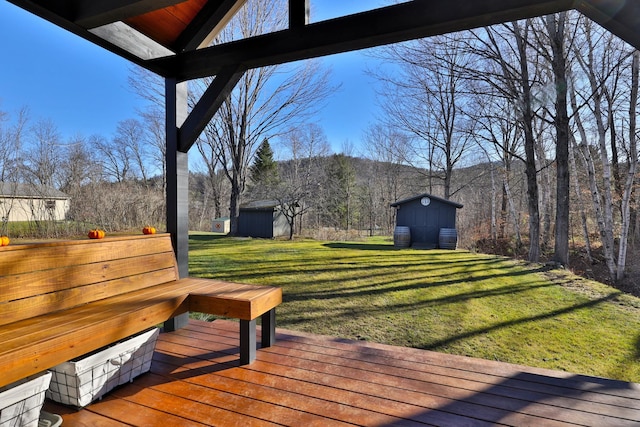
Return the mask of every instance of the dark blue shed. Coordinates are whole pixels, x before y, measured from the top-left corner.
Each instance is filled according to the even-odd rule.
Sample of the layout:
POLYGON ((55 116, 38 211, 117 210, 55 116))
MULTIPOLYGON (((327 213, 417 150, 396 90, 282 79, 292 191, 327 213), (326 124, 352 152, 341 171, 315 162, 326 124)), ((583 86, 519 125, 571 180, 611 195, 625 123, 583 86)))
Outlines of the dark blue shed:
POLYGON ((238 235, 246 237, 271 238, 289 235, 290 227, 280 208, 280 204, 276 201, 270 200, 265 200, 261 201, 256 201, 241 205, 239 210, 238 225, 238 235))
POLYGON ((446 233, 453 233, 457 241, 456 222, 456 210, 463 207, 461 204, 425 193, 410 198, 395 202, 390 206, 396 208, 396 229, 408 227, 410 234, 410 244, 415 247, 434 248, 441 246, 440 242, 441 232, 446 233))

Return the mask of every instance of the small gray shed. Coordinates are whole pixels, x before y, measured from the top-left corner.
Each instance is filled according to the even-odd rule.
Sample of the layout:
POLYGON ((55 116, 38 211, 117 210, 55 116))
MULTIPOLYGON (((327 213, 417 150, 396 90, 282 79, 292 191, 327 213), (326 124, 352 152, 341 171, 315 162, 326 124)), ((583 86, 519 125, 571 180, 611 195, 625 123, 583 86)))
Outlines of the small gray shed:
POLYGON ((272 200, 263 200, 261 201, 254 201, 241 205, 239 210, 238 225, 238 235, 245 237, 270 238, 285 236, 289 236, 290 227, 285 217, 282 213, 279 202, 272 200))
POLYGON ((407 230, 410 234, 410 245, 415 247, 430 248, 442 247, 453 250, 457 241, 456 222, 457 209, 463 208, 461 204, 425 193, 407 199, 401 200, 390 205, 396 209, 396 232, 407 230), (449 240, 454 237, 453 247, 443 244, 441 240, 443 236, 449 240))

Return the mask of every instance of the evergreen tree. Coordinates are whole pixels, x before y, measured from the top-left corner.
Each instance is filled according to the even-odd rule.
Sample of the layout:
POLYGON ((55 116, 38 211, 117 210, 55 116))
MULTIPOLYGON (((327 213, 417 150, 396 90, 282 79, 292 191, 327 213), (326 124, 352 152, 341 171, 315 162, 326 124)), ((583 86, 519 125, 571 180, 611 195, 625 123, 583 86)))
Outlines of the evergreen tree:
POLYGON ((349 230, 353 224, 356 213, 354 208, 356 185, 356 171, 351 162, 351 158, 342 154, 334 154, 329 160, 327 172, 327 177, 329 180, 329 192, 330 196, 326 203, 325 215, 327 215, 330 222, 337 228, 341 228, 345 230, 349 230))
POLYGON ((267 139, 264 139, 256 152, 253 163, 250 167, 250 173, 251 185, 250 192, 257 197, 264 197, 269 195, 270 191, 279 181, 278 166, 273 157, 273 152, 267 139))

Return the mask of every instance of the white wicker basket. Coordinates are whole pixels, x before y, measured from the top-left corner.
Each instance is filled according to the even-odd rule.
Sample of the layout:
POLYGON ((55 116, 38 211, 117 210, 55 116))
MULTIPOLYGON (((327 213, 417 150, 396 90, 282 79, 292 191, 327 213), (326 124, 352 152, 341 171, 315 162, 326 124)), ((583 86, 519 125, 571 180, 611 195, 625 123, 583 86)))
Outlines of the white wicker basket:
POLYGON ((49 386, 52 375, 50 372, 45 372, 24 379, 4 387, 0 388, 0 427, 37 427, 39 420, 41 410, 45 397, 45 392, 49 386))
POLYGON ((73 361, 63 363, 51 369, 53 375, 50 387, 46 394, 47 398, 57 402, 81 408, 100 398, 106 393, 119 385, 132 381, 137 376, 150 370, 151 361, 159 331, 158 327, 137 335, 133 336, 112 346, 100 350, 73 361))

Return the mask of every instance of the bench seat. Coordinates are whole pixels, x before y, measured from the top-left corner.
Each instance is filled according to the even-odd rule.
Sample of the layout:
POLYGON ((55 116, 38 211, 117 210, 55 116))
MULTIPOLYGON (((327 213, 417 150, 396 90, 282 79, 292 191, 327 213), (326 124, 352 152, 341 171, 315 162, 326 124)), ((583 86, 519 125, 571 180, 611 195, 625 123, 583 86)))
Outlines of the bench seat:
POLYGON ((275 308, 282 300, 282 290, 276 287, 241 284, 210 279, 190 278, 179 279, 169 236, 165 234, 152 237, 132 236, 101 241, 71 241, 66 245, 60 242, 35 245, 15 245, 0 254, 7 259, 20 259, 18 263, 10 265, 0 261, 0 387, 110 344, 189 311, 194 311, 241 319, 241 363, 249 363, 255 359, 256 337, 256 318, 262 317, 262 346, 272 345, 275 334, 275 308), (78 255, 73 262, 59 255, 64 252, 78 255), (30 256, 41 260, 34 263, 30 256))
MULTIPOLYGON (((240 364, 249 364, 256 358, 256 318, 261 316, 261 347, 269 347, 275 343, 275 307, 282 302, 282 292, 281 288, 266 286, 259 286, 231 283, 219 282, 222 286, 218 289, 209 288, 190 292, 189 297, 189 310, 194 312, 213 313, 223 316, 240 319, 240 364)), ((200 280, 198 279, 186 279, 190 280, 200 280)))

